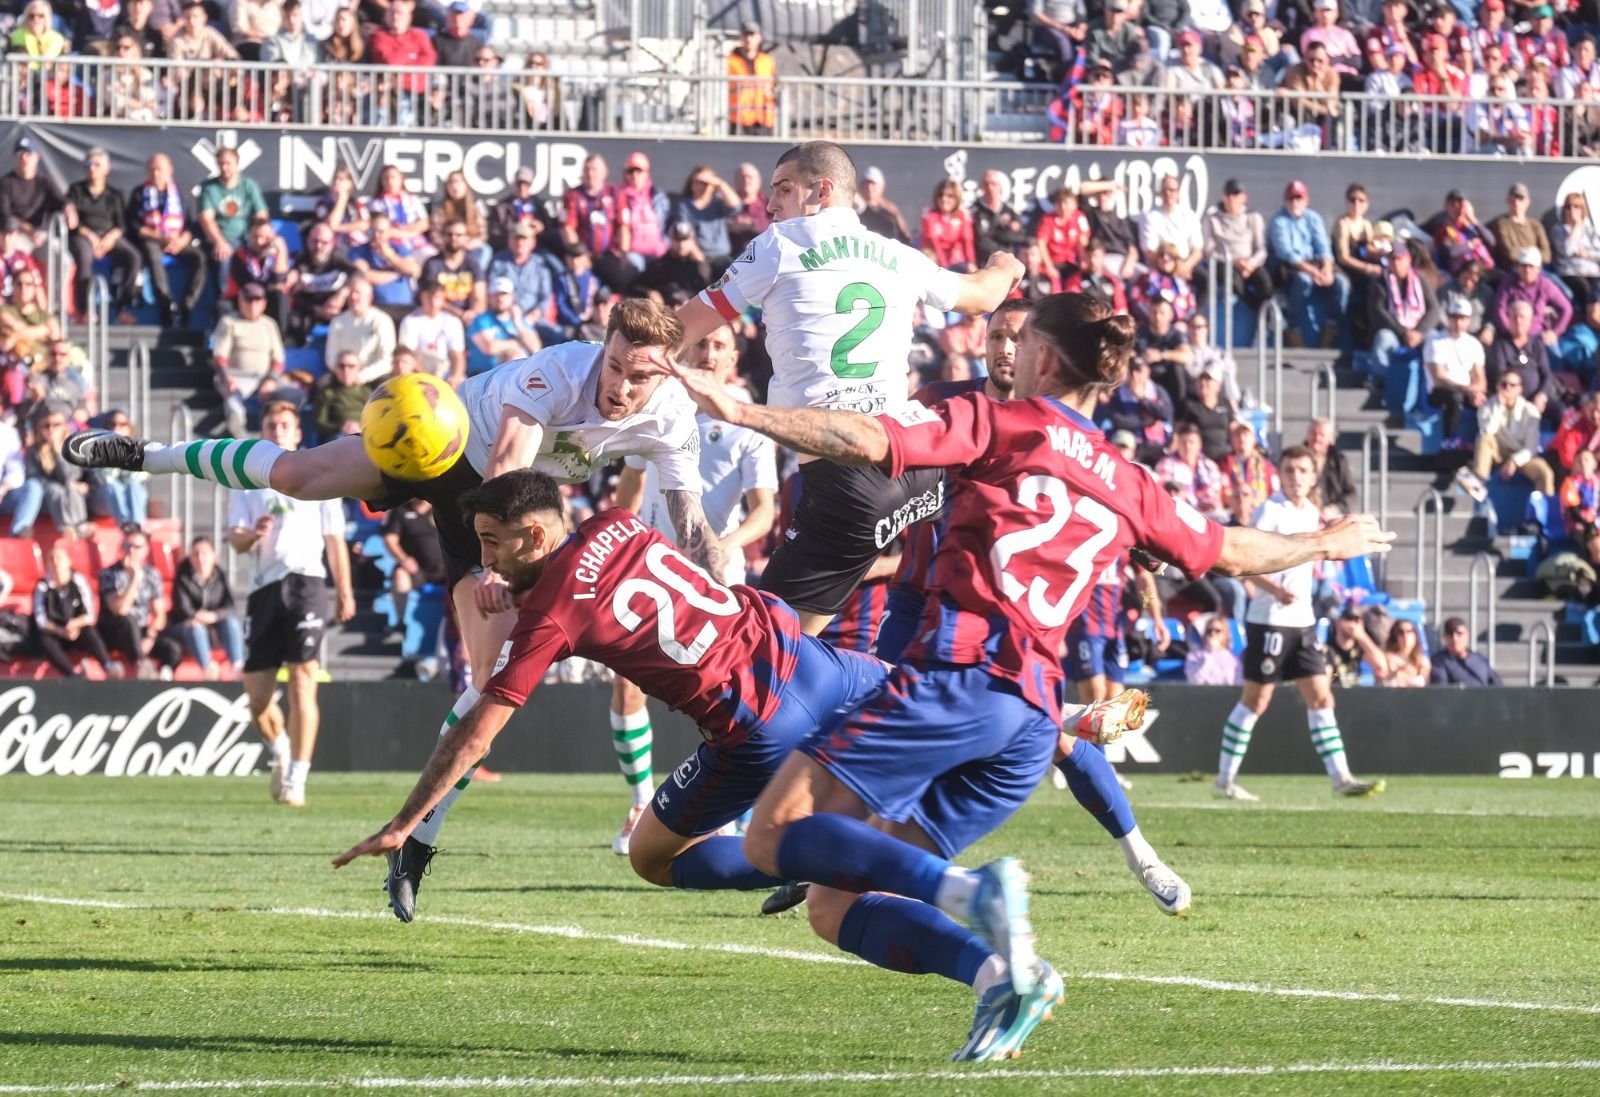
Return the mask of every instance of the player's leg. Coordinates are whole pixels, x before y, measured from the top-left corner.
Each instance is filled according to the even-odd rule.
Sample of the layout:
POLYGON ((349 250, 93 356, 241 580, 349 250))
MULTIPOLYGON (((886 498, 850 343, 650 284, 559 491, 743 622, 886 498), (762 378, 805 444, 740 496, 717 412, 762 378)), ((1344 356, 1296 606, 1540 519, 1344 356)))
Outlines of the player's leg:
POLYGON ((246 670, 242 675, 242 683, 249 701, 251 718, 267 745, 270 795, 281 802, 284 781, 291 761, 290 741, 283 712, 274 697, 276 690, 276 668, 266 670, 246 670))
POLYGON ((1257 799, 1237 783, 1236 779, 1257 721, 1269 706, 1277 684, 1283 676, 1287 631, 1253 623, 1246 623, 1247 643, 1243 661, 1244 683, 1241 697, 1229 714, 1224 724, 1216 785, 1217 791, 1226 798, 1249 801, 1257 799))
POLYGON ((786 878, 856 892, 885 891, 930 904, 973 925, 1006 957, 1019 994, 1031 991, 1034 975, 1025 877, 1016 863, 1006 857, 975 872, 878 831, 863 821, 869 813, 894 821, 915 809, 931 779, 947 770, 994 757, 1043 726, 1031 779, 1035 786, 1048 764, 1057 729, 1018 695, 979 669, 925 670, 902 666, 892 671, 884 688, 856 712, 837 718, 808 737, 788 759, 758 802, 744 850, 754 866, 786 878))
POLYGON ((621 771, 630 788, 633 804, 612 844, 613 853, 629 856, 631 836, 645 814, 654 792, 652 765, 653 732, 645 695, 640 688, 618 674, 614 679, 609 713, 613 748, 621 771))
MULTIPOLYGON (((1325 672, 1299 677, 1297 684, 1306 705, 1308 725, 1313 745, 1323 762, 1336 794, 1355 797, 1370 796, 1383 791, 1386 786, 1384 781, 1363 781, 1355 778, 1349 768, 1336 716, 1330 675, 1325 672)), ((1322 659, 1322 652, 1317 652, 1317 658, 1322 659)))
POLYGON ((284 783, 283 802, 291 806, 306 806, 306 785, 320 727, 320 712, 317 695, 318 662, 315 658, 289 664, 288 698, 289 702, 288 734, 291 757, 284 783))
POLYGON ((63 449, 70 462, 88 468, 115 468, 159 474, 188 475, 229 488, 246 489, 269 487, 295 498, 309 500, 342 498, 375 499, 383 494, 382 476, 367 458, 359 436, 346 436, 309 449, 287 451, 264 439, 216 439, 167 444, 122 436, 102 429, 71 434, 63 449))

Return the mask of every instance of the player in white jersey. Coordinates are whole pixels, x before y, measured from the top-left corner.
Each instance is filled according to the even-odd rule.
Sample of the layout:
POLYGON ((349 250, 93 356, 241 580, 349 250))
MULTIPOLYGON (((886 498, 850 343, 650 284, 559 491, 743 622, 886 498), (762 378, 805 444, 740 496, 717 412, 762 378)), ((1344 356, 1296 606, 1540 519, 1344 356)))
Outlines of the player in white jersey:
MULTIPOLYGON (((1351 775, 1335 713, 1330 671, 1324 649, 1318 639, 1314 606, 1315 564, 1309 562, 1278 572, 1253 577, 1259 592, 1250 600, 1245 617, 1247 640, 1242 698, 1231 712, 1224 727, 1216 786, 1219 794, 1235 801, 1258 799, 1235 781, 1255 724, 1269 706, 1279 680, 1295 681, 1305 702, 1312 741, 1325 766, 1336 794, 1367 797, 1383 790, 1384 782, 1359 781, 1351 775)), ((1284 451, 1279 468, 1282 490, 1258 507, 1251 524, 1256 529, 1288 535, 1314 532, 1322 527, 1320 508, 1309 498, 1317 480, 1315 458, 1307 448, 1294 446, 1284 451)))
MULTIPOLYGON (((679 308, 688 344, 759 305, 774 372, 767 399, 771 406, 837 408, 877 415, 907 402, 907 365, 917 305, 972 315, 991 311, 1017 286, 1023 267, 1011 254, 998 251, 985 268, 967 275, 942 269, 921 252, 864 229, 854 210, 856 168, 843 147, 818 140, 791 148, 781 156, 772 176, 769 210, 774 220, 708 289, 679 308)), ((855 468, 803 458, 801 492, 790 529, 762 576, 761 588, 779 595, 799 613, 805 631, 814 635, 825 627, 885 548, 911 523, 939 515, 943 507, 942 473, 924 469, 893 478, 877 469, 855 468)))
MULTIPOLYGON (((767 537, 776 516, 775 498, 778 486, 775 447, 763 434, 698 416, 701 502, 709 525, 721 542, 726 563, 720 579, 729 586, 747 582, 743 547, 767 537)), ((614 853, 628 856, 632 832, 648 808, 653 794, 652 773, 653 730, 644 692, 619 674, 613 680, 610 720, 613 745, 620 767, 633 792, 634 804, 612 844, 614 853)), ((616 489, 614 505, 633 511, 658 532, 671 536, 670 518, 660 473, 642 458, 629 457, 616 489)), ((709 372, 725 385, 733 382, 739 354, 734 330, 722 324, 688 349, 689 367, 709 372)))
MULTIPOLYGON (((668 354, 683 340, 683 327, 669 308, 643 300, 621 302, 612 313, 604 344, 562 344, 467 381, 460 392, 472 420, 467 451, 446 473, 425 482, 400 481, 383 475, 367 458, 360 437, 346 436, 308 450, 286 451, 265 440, 213 440, 165 445, 103 431, 78 432, 64 446, 67 459, 82 466, 189 475, 231 488, 269 488, 295 499, 358 498, 380 509, 421 497, 433 505, 458 622, 473 665, 473 682, 485 682, 515 620, 505 582, 478 569, 480 550, 457 505, 464 492, 505 471, 530 467, 568 483, 586 479, 598 467, 629 454, 644 456, 658 468, 679 546, 690 559, 715 574, 723 568, 720 544, 705 520, 699 497, 698 434, 693 406, 669 375, 668 354)), ((391 864, 390 897, 397 916, 410 921, 413 891, 407 881, 421 875, 451 796, 391 864)), ((458 700, 444 726, 451 727, 479 696, 471 687, 458 700)))

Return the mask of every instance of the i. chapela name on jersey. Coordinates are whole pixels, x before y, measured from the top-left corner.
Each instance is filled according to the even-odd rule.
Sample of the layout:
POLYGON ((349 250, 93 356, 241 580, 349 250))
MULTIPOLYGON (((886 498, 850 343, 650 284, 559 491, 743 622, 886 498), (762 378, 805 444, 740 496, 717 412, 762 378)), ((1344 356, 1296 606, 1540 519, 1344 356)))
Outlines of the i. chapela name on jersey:
MULTIPOLYGON (((625 541, 648 530, 647 526, 637 518, 631 517, 610 523, 586 543, 578 559, 578 565, 573 574, 575 579, 592 587, 598 582, 600 568, 608 557, 625 541)), ((573 595, 578 599, 594 598, 596 593, 591 589, 590 593, 573 595)))
POLYGON ((1115 488, 1115 463, 1109 454, 1104 452, 1096 453, 1092 442, 1084 433, 1070 426, 1048 425, 1046 429, 1051 448, 1078 464, 1084 469, 1101 478, 1108 488, 1115 488))
POLYGON ((865 236, 841 235, 830 240, 826 239, 801 253, 800 262, 805 270, 813 271, 841 259, 865 259, 876 263, 889 273, 897 273, 898 267, 897 256, 890 251, 884 238, 869 234, 865 236))

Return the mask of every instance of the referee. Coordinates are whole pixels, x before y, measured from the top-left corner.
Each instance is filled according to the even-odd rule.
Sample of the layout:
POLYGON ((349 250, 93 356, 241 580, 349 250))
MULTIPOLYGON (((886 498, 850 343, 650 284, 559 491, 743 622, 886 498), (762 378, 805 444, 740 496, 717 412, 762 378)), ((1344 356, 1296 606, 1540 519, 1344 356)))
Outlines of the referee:
MULTIPOLYGON (((343 623, 355 614, 343 511, 339 500, 301 501, 266 488, 232 492, 229 541, 236 551, 251 554, 253 566, 245 622, 247 652, 242 675, 254 721, 270 747, 271 796, 280 803, 300 808, 306 804, 305 787, 318 732, 317 682, 319 649, 328 617, 327 581, 331 570, 337 600, 336 622, 343 623), (288 665, 290 715, 287 723, 274 697, 278 669, 288 665)), ((299 410, 292 402, 270 401, 263 409, 260 437, 286 450, 298 449, 301 439, 299 410)))

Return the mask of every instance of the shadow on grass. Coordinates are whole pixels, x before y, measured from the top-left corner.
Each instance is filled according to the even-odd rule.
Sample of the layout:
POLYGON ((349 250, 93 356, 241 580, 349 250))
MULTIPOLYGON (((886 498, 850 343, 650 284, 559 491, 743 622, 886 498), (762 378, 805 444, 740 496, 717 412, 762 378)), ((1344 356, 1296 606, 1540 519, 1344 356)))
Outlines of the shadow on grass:
POLYGON ((377 1039, 370 1040, 308 1036, 224 1034, 149 1035, 125 1033, 24 1032, 0 1032, 0 1046, 81 1047, 104 1047, 146 1051, 193 1051, 217 1053, 268 1052, 302 1053, 310 1052, 368 1054, 379 1053, 422 1058, 444 1059, 458 1057, 464 1053, 482 1053, 526 1057, 531 1049, 472 1045, 441 1045, 377 1039))
MULTIPOLYGON (((253 974, 276 971, 308 971, 334 969, 346 972, 374 971, 435 972, 439 969, 417 963, 414 959, 379 960, 375 959, 333 960, 321 955, 305 957, 304 962, 284 962, 281 957, 269 962, 152 961, 91 957, 24 957, 0 959, 0 972, 73 972, 80 971, 166 973, 236 972, 253 974)), ((0 1032, 0 1042, 4 1042, 4 1034, 0 1032)))

